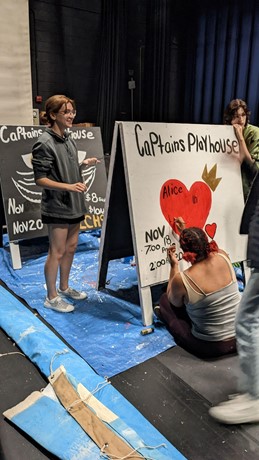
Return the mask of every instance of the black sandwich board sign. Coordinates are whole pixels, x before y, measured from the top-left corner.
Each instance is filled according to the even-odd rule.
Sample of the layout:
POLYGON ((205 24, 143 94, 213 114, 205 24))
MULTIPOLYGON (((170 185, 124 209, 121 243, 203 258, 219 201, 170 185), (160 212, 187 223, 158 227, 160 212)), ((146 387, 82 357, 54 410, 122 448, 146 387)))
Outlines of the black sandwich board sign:
POLYGON ((176 243, 176 254, 181 267, 185 267, 179 242, 179 234, 175 225, 175 218, 182 216, 188 227, 202 227, 210 240, 215 238, 218 245, 229 253, 232 262, 245 260, 246 248, 246 237, 239 234, 239 227, 244 204, 240 166, 238 158, 239 146, 232 126, 214 125, 200 125, 130 122, 115 122, 114 133, 110 162, 99 258, 98 288, 104 288, 105 284, 109 260, 130 256, 135 256, 143 323, 149 326, 153 321, 151 291, 150 287, 168 281, 170 270, 170 265, 167 259, 167 249, 172 243, 176 243))
MULTIPOLYGON (((45 126, 11 126, 1 125, 0 130, 0 168, 1 190, 3 198, 5 217, 13 265, 14 268, 21 268, 21 264, 18 241, 47 235, 47 229, 41 220, 41 188, 35 185, 31 159, 33 145, 46 128, 45 126)), ((82 177, 87 186, 85 197, 88 211, 81 225, 81 230, 88 230, 102 227, 107 181, 100 127, 73 127, 70 132, 77 145, 78 151, 79 163, 86 158, 95 156, 102 161, 95 166, 81 166, 82 177)))

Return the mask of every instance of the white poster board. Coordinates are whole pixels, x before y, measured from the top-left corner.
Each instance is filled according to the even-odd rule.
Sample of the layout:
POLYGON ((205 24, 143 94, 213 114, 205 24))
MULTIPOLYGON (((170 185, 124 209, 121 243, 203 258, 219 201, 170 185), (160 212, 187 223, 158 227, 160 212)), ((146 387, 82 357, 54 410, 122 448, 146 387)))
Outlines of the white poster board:
MULTIPOLYGON (((118 137, 120 139, 131 233, 137 269, 144 324, 152 324, 152 305, 149 286, 168 281, 170 268, 167 258, 167 248, 176 241, 178 257, 181 261, 182 255, 174 225, 174 218, 182 216, 188 227, 195 226, 203 228, 210 239, 215 239, 219 246, 227 251, 233 262, 244 260, 246 251, 246 236, 238 234, 244 203, 240 167, 238 159, 238 144, 232 127, 219 125, 197 125, 121 122, 115 131, 114 156, 118 154, 118 137)), ((111 212, 112 199, 106 195, 105 220, 111 212)), ((108 191, 112 190, 113 176, 113 166, 117 160, 112 160, 111 164, 110 177, 108 181, 108 191)), ((101 237, 105 240, 106 223, 101 237)), ((106 245, 101 244, 101 251, 106 245)))

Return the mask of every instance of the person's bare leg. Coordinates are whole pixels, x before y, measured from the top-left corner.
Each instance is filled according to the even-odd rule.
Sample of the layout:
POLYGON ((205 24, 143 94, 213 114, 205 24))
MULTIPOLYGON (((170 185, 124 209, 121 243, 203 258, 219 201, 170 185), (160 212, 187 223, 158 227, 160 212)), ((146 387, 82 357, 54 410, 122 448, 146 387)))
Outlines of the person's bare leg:
POLYGON ((65 224, 64 225, 58 224, 48 224, 49 242, 49 249, 47 259, 45 264, 44 271, 47 288, 47 296, 50 300, 54 298, 58 295, 56 286, 58 271, 61 261, 66 249, 66 245, 69 228, 69 226, 65 224))
POLYGON ((79 231, 80 227, 80 223, 69 225, 66 243, 65 251, 62 258, 60 262, 60 290, 64 291, 68 288, 69 284, 69 277, 72 264, 75 252, 77 247, 79 231))

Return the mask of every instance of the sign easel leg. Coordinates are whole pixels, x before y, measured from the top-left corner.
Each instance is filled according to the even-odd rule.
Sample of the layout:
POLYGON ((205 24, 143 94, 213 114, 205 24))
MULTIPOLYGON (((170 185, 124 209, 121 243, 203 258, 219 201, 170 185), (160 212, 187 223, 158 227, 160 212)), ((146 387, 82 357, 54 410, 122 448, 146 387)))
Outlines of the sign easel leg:
POLYGON ((139 287, 139 292, 140 300, 142 311, 142 319, 144 326, 149 326, 153 324, 153 313, 152 300, 151 291, 150 287, 145 287, 143 288, 139 287))
POLYGON ((21 269, 22 267, 19 244, 18 243, 10 242, 10 251, 12 260, 12 264, 14 269, 21 269))

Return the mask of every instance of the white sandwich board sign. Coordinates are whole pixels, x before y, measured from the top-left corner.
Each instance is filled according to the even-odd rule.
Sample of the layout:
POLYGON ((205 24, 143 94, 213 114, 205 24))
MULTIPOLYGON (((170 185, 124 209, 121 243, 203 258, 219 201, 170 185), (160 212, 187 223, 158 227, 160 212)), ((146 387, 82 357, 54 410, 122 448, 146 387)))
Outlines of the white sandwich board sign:
MULTIPOLYGON (((0 182, 7 227, 13 266, 14 270, 22 267, 19 246, 21 240, 41 237, 47 235, 47 226, 42 223, 41 216, 41 201, 42 189, 35 184, 32 163, 32 149, 33 145, 46 128, 45 126, 10 126, 2 125, 0 129, 0 182)), ((95 156, 102 161, 96 165, 92 166, 81 165, 80 169, 83 182, 87 185, 87 190, 84 195, 88 211, 80 226, 81 231, 101 228, 103 219, 107 180, 100 127, 74 127, 70 129, 72 138, 76 141, 79 165, 83 159, 95 156)))
POLYGON ((177 246, 178 260, 183 259, 174 222, 175 217, 182 216, 188 227, 194 226, 203 228, 210 239, 215 239, 219 246, 227 251, 233 263, 245 259, 247 237, 238 233, 244 204, 240 166, 238 158, 238 143, 232 126, 214 125, 179 124, 123 122, 116 122, 114 132, 104 214, 99 261, 98 288, 104 287, 109 260, 131 255, 135 256, 143 322, 146 326, 153 322, 153 314, 150 287, 168 280, 170 268, 167 258, 167 249, 174 241, 177 246))

